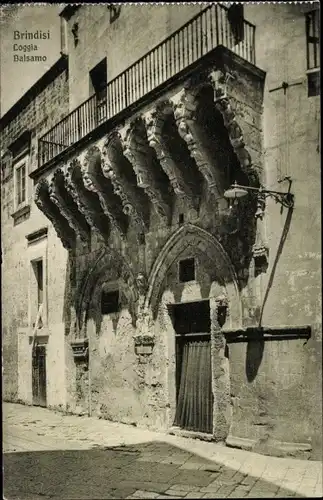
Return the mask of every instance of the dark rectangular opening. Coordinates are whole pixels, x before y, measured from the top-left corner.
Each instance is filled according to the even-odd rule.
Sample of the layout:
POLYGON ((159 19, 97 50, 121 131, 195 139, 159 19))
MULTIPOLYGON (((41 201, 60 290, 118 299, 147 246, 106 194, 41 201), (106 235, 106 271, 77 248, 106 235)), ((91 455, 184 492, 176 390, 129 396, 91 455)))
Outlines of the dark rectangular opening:
POLYGON ((37 283, 37 290, 38 310, 40 306, 42 303, 43 305, 43 261, 41 260, 37 260, 35 266, 36 275, 37 283))
POLYGON ((320 50, 319 46, 320 28, 320 22, 319 11, 318 9, 308 13, 306 16, 306 28, 307 50, 307 69, 320 68, 320 50))
POLYGON ((244 10, 243 6, 240 2, 239 4, 233 4, 228 10, 228 19, 234 40, 234 44, 238 44, 239 42, 243 41, 244 37, 244 10))
POLYGON ((109 314, 114 313, 119 311, 119 291, 108 291, 102 290, 101 297, 101 312, 104 316, 104 314, 109 314))
POLYGON ((99 63, 89 72, 90 80, 90 92, 91 94, 95 93, 99 101, 106 98, 107 74, 107 62, 105 58, 99 63))
POLYGON ((193 258, 188 258, 190 259, 181 260, 179 263, 179 281, 182 282, 186 282, 195 280, 195 259, 193 258))
POLYGON ((308 97, 316 96, 320 95, 320 71, 315 71, 317 72, 310 73, 307 75, 308 83, 308 97))
POLYGON ((169 305, 169 311, 173 324, 175 332, 180 335, 197 333, 209 333, 211 328, 209 300, 202 300, 202 301, 178 304, 173 304, 169 305))

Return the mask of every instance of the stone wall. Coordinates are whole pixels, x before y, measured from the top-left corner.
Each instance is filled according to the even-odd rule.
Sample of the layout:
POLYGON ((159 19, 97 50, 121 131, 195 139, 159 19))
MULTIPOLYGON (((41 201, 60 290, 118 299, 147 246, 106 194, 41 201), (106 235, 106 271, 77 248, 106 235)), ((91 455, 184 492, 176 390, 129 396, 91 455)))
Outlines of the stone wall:
POLYGON ((263 168, 265 185, 275 190, 284 191, 288 190, 288 182, 278 183, 286 174, 292 178, 291 191, 296 197, 293 212, 283 209, 272 200, 268 200, 265 217, 266 237, 269 248, 269 265, 266 273, 258 277, 254 289, 260 304, 260 320, 262 325, 311 325, 313 337, 307 342, 298 341, 266 342, 260 359, 253 361, 260 364, 259 371, 254 381, 249 383, 245 374, 245 360, 254 352, 257 359, 257 346, 238 344, 231 348, 233 396, 237 406, 236 435, 259 435, 259 429, 263 429, 260 440, 267 441, 270 449, 272 439, 312 444, 314 457, 320 457, 322 450, 322 374, 321 277, 321 221, 319 209, 321 194, 318 174, 320 170, 319 124, 320 110, 320 96, 308 97, 307 92, 306 61, 305 7, 293 5, 245 5, 246 18, 256 25, 256 63, 266 74, 263 108, 264 148, 263 168), (270 92, 284 82, 295 86, 270 92), (246 424, 243 423, 242 411, 246 416, 246 424), (239 366, 238 357, 243 360, 239 366))
MULTIPOLYGON (((30 303, 31 261, 35 246, 28 247, 26 236, 44 227, 49 227, 47 238, 48 272, 47 280, 50 285, 48 289, 49 321, 54 332, 59 329, 63 321, 60 311, 60 296, 62 289, 62 278, 65 274, 64 251, 53 229, 44 215, 38 210, 33 201, 33 182, 28 178, 27 201, 30 211, 21 217, 13 219, 14 207, 14 183, 12 159, 7 149, 24 131, 31 130, 29 173, 37 168, 37 141, 41 135, 68 113, 68 73, 65 69, 32 100, 16 114, 3 129, 1 133, 1 147, 5 154, 2 165, 1 207, 2 279, 3 376, 3 396, 9 400, 19 398, 31 402, 31 375, 28 356, 19 353, 21 363, 18 371, 18 336, 22 351, 26 351, 30 345, 28 340, 35 317, 30 318, 30 303), (62 267, 62 277, 58 280, 57 271, 62 267), (18 392, 18 375, 23 384, 18 392), (29 394, 25 399, 21 394, 29 394)), ((60 351, 61 347, 55 347, 52 356, 49 352, 48 366, 56 366, 56 371, 47 379, 49 385, 58 384, 53 391, 57 393, 60 384, 59 377, 61 370, 57 365, 56 348, 60 351)), ((46 254, 41 250, 37 258, 42 255, 46 261, 46 254)), ((57 343, 58 332, 51 342, 57 343)), ((53 402, 57 403, 57 397, 53 397, 53 402)), ((51 404, 51 396, 48 403, 51 404)))
MULTIPOLYGON (((206 256, 198 256, 200 266, 207 269, 194 286, 178 284, 176 272, 179 255, 186 255, 184 247, 157 277, 160 287, 152 330, 156 338, 150 363, 142 363, 135 353, 133 336, 137 333, 136 298, 122 294, 120 312, 102 317, 100 310, 100 289, 103 281, 120 284, 119 280, 123 266, 129 265, 133 276, 143 270, 150 276, 163 248, 180 227, 179 214, 184 214, 184 225, 195 224, 219 240, 235 266, 241 301, 235 305, 235 322, 230 315, 225 328, 256 326, 311 326, 312 337, 307 341, 297 339, 268 341, 250 340, 230 345, 225 357, 220 342, 213 342, 213 355, 220 360, 221 370, 214 366, 214 387, 218 384, 227 392, 221 401, 221 433, 229 431, 235 445, 248 442, 250 447, 265 453, 295 453, 297 447, 313 458, 320 458, 322 433, 321 424, 321 261, 319 202, 319 96, 307 98, 305 21, 303 12, 297 5, 245 5, 246 18, 256 26, 256 65, 267 73, 265 83, 246 65, 228 64, 226 70, 234 76, 226 88, 253 167, 267 188, 285 191, 289 183, 277 183, 286 175, 291 175, 295 206, 291 212, 268 199, 265 214, 266 242, 269 250, 267 270, 256 276, 252 256, 255 207, 241 202, 237 214, 238 226, 232 225, 235 219, 220 218, 204 185, 199 212, 174 196, 171 224, 164 223, 153 209, 150 215, 150 229, 146 234, 144 251, 139 247, 134 227, 129 230, 126 241, 121 240, 117 230, 113 229, 109 238, 111 258, 105 257, 96 265, 102 252, 102 241, 93 232, 89 246, 78 244, 75 252, 67 254, 46 218, 32 205, 30 218, 12 229, 10 175, 4 184, 3 282, 15 284, 3 287, 5 387, 9 398, 17 395, 17 377, 13 375, 17 362, 16 338, 19 327, 27 327, 28 298, 25 235, 48 224, 48 319, 54 344, 51 356, 50 405, 63 404, 73 412, 88 413, 113 420, 160 428, 170 427, 174 417, 175 385, 174 332, 165 308, 168 302, 197 300, 218 295, 217 282, 206 256), (89 364, 74 361, 70 341, 81 335, 89 339, 89 364), (83 322, 77 330, 77 304, 87 279, 92 276, 82 314, 83 322), (299 80, 302 84, 271 92, 285 80, 290 84, 299 80), (65 373, 61 366, 65 348, 65 373)), ((107 6, 81 7, 68 23, 70 66, 70 99, 71 109, 89 97, 89 71, 107 55, 108 81, 146 53, 148 36, 152 47, 200 10, 203 6, 122 6, 120 17, 111 25, 107 6), (75 47, 71 31, 73 23, 78 23, 79 43, 75 47), (149 26, 149 31, 137 29, 140 22, 149 26)), ((165 94, 164 98, 173 98, 179 87, 165 94)), ((20 391, 28 401, 29 388, 20 391)), ((21 360, 28 370, 28 358, 21 360)), ((138 113, 150 111, 148 105, 138 113)))
POLYGON ((106 5, 84 6, 75 13, 68 22, 68 47, 70 58, 70 84, 71 110, 87 99, 91 94, 90 90, 89 73, 103 58, 107 57, 107 77, 109 82, 143 56, 148 51, 166 38, 202 9, 204 5, 186 5, 185 9, 177 5, 170 5, 166 8, 162 5, 138 5, 122 5, 119 18, 110 24, 110 13, 106 5), (75 46, 71 30, 74 23, 78 23, 78 31, 79 43, 75 46))

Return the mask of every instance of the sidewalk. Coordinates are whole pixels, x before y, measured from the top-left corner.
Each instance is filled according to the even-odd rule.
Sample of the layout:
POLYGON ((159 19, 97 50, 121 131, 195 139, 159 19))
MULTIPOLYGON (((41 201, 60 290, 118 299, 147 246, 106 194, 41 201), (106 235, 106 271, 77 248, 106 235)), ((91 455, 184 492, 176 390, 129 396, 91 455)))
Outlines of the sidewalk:
MULTIPOLYGON (((123 450, 129 454, 136 453, 136 471, 142 462, 144 473, 155 470, 152 464, 158 465, 157 470, 167 469, 165 464, 176 466, 177 476, 181 481, 168 488, 165 495, 140 487, 139 480, 136 491, 124 498, 195 498, 255 497, 282 497, 291 496, 322 497, 322 463, 288 458, 278 458, 260 455, 250 452, 229 448, 223 445, 149 431, 130 426, 89 417, 68 416, 46 409, 9 403, 3 403, 3 453, 28 451, 71 450, 109 449, 123 450), (190 485, 189 478, 195 476, 200 478, 190 485), (202 484, 203 473, 208 481, 202 484)), ((124 485, 129 483, 131 471, 122 481, 124 485)), ((141 472, 141 483, 147 482, 141 472)), ((168 476, 166 483, 173 483, 168 476)))

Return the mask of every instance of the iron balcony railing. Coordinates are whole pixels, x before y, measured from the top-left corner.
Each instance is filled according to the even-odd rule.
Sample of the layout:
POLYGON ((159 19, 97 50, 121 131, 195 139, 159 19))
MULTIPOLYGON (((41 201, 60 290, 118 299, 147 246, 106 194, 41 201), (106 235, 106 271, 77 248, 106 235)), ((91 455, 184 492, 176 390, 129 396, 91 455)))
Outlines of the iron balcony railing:
POLYGON ((38 163, 40 167, 86 136, 104 122, 110 119, 154 89, 218 46, 223 45, 251 63, 255 64, 255 26, 243 19, 239 31, 239 41, 228 19, 228 9, 221 4, 211 4, 195 16, 179 29, 107 84, 105 97, 93 95, 64 118, 39 139, 38 163))

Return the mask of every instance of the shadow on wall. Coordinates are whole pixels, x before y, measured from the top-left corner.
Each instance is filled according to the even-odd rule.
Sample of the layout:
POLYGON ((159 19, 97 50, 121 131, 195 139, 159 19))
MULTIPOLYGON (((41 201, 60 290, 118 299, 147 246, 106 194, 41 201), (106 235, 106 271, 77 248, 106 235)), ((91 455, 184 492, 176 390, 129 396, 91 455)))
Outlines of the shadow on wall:
POLYGON ((260 366, 262 361, 264 349, 264 343, 263 334, 259 333, 259 339, 255 340, 250 340, 247 345, 246 362, 245 366, 246 374, 248 382, 252 382, 256 377, 260 366))
MULTIPOLYGON (((246 362, 245 367, 247 379, 250 383, 255 379, 262 361, 265 343, 263 338, 263 334, 259 331, 259 339, 249 341, 247 347, 246 362)), ((291 207, 288 211, 285 222, 278 248, 269 279, 260 313, 258 325, 261 329, 264 310, 274 279, 276 270, 289 230, 291 222, 293 210, 291 207)))
POLYGON ((260 314, 259 323, 259 327, 262 326, 262 322, 264 311, 265 306, 273 283, 276 271, 277 266, 288 234, 292 218, 293 208, 289 208, 288 211, 280 240, 275 258, 269 279, 262 306, 260 314))

